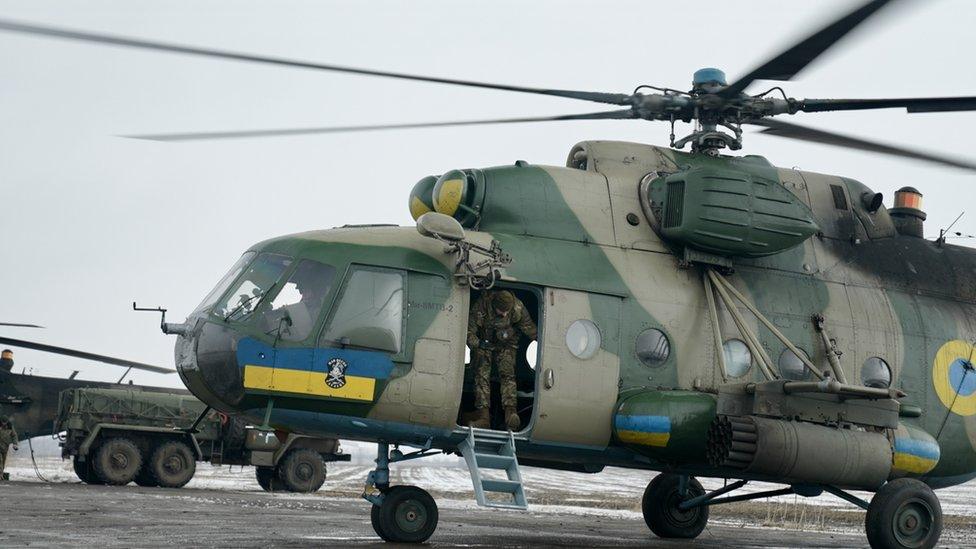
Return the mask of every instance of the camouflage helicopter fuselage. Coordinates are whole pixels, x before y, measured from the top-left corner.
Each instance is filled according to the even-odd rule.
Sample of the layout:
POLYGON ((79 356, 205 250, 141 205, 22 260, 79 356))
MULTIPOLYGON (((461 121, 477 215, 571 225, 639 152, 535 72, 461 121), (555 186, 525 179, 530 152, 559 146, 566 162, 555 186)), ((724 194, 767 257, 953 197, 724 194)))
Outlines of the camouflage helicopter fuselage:
MULTIPOLYGON (((838 352, 844 376, 858 386, 866 360, 879 358, 890 367, 890 387, 902 391, 898 432, 913 431, 907 451, 894 430, 868 425, 868 433, 887 433, 896 476, 915 475, 937 488, 976 478, 976 378, 967 379, 976 328, 976 252, 899 233, 883 205, 871 214, 860 199, 869 189, 852 179, 773 167, 761 157, 714 157, 631 143, 585 142, 573 149, 567 168, 524 164, 484 169, 484 193, 475 226, 465 233, 466 240, 487 248, 494 239, 512 261, 501 269, 499 285, 533 293, 539 302, 539 352, 531 422, 517 440, 519 460, 536 465, 597 471, 607 464, 705 475, 782 479, 769 473, 730 472, 705 460, 705 443, 720 393, 727 387, 750 387, 765 380, 754 359, 743 374, 731 377, 721 370, 701 265, 682 256, 651 227, 640 189, 649 174, 672 173, 696 167, 745 174, 781 185, 810 210, 818 231, 799 245, 765 257, 738 258, 722 269, 730 283, 817 366, 828 364, 827 349, 810 318, 819 313, 838 352), (566 330, 579 319, 590 320, 599 330, 599 349, 583 359, 567 349, 566 330), (631 425, 619 422, 629 395, 650 395, 658 411, 631 425), (650 364, 639 355, 638 340, 650 328, 665 334, 668 351, 650 364)), ((456 257, 445 251, 445 243, 419 234, 413 227, 357 226, 285 236, 257 244, 251 251, 320 261, 336 268, 336 281, 308 339, 283 342, 263 327, 231 323, 203 312, 192 315, 176 347, 178 368, 191 391, 213 406, 269 420, 271 425, 322 435, 453 449, 466 434, 457 421, 464 383, 465 333, 472 290, 455 276, 456 257), (356 268, 394 273, 401 277, 402 334, 394 351, 371 350, 325 338, 332 311, 343 298, 343 282, 356 268), (330 368, 341 362, 344 376, 341 387, 329 386, 330 368)), ((774 364, 787 347, 754 316, 744 317, 774 364)), ((718 308, 718 330, 726 338, 740 336, 729 310, 718 308)), ((824 423, 843 429, 845 416, 824 423)))

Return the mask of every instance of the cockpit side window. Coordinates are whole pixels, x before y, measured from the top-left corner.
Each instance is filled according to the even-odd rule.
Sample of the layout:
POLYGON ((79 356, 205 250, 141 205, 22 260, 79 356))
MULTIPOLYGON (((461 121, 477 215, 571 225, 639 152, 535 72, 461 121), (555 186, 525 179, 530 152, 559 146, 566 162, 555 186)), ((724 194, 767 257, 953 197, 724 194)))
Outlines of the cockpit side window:
POLYGON ((237 284, 218 301, 211 313, 227 321, 239 322, 248 318, 257 308, 267 293, 271 291, 283 274, 292 263, 292 259, 286 256, 276 254, 262 253, 257 258, 244 272, 237 284))
POLYGON ((265 331, 279 330, 279 338, 286 341, 303 341, 308 337, 316 323, 326 298, 332 288, 337 271, 333 266, 305 259, 301 261, 270 304, 267 312, 262 315, 265 331))
POLYGON ((402 272, 370 268, 354 267, 347 281, 334 313, 320 339, 320 346, 333 346, 341 344, 385 351, 395 354, 400 353, 403 336, 404 276, 402 272))
POLYGON ((257 253, 253 251, 247 251, 242 256, 220 280, 214 288, 204 299, 194 311, 194 314, 205 310, 212 306, 218 299, 238 277, 243 271, 246 266, 253 260, 257 253))

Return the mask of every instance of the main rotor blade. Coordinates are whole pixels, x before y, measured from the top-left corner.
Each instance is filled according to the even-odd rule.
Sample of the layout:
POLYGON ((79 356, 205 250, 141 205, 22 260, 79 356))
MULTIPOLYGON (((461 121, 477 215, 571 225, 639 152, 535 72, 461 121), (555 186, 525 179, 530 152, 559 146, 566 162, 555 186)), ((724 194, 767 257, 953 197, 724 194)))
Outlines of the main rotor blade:
POLYGON ((927 112, 940 112, 969 111, 976 110, 976 95, 966 97, 909 98, 879 99, 803 99, 798 111, 807 112, 816 112, 894 108, 905 107, 908 113, 927 112))
POLYGON ((118 366, 148 371, 158 373, 175 373, 175 370, 166 368, 97 354, 61 347, 5 337, 0 337, 0 344, 8 345, 68 356, 105 363, 118 366))
POLYGON ((890 2, 890 0, 871 0, 855 10, 834 21, 766 62, 719 92, 724 98, 731 98, 736 96, 755 80, 790 80, 809 64, 865 20, 890 2))
POLYGON ((777 120, 763 119, 761 120, 750 120, 743 123, 765 127, 760 133, 842 147, 862 150, 884 154, 915 159, 933 163, 972 171, 976 171, 976 163, 971 162, 881 143, 784 122, 777 120))
POLYGON ((43 326, 32 324, 18 323, 14 323, 0 322, 0 326, 17 327, 39 328, 43 328, 43 326))
POLYGON ((350 67, 269 56, 265 56, 163 42, 36 25, 0 19, 0 31, 20 33, 87 42, 184 54, 284 66, 426 82, 546 95, 619 105, 631 105, 631 95, 596 92, 537 88, 433 77, 350 67))
POLYGON ((482 125, 574 120, 629 119, 637 117, 632 109, 614 111, 544 117, 528 117, 520 118, 438 122, 326 127, 274 129, 233 131, 129 135, 122 137, 169 142, 242 138, 289 136, 302 135, 383 130, 428 128, 473 125, 482 125))

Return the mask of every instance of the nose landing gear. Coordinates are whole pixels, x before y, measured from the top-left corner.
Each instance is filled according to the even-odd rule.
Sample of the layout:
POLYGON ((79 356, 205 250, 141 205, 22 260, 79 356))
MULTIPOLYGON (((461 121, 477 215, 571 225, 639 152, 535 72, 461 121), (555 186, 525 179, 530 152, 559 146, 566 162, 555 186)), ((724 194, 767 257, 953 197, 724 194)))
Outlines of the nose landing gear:
POLYGON ((436 529, 439 517, 437 506, 433 498, 427 491, 415 486, 389 486, 389 463, 428 456, 438 452, 430 452, 428 447, 422 450, 405 455, 398 450, 389 451, 389 444, 381 443, 378 447, 376 466, 367 477, 363 498, 372 503, 371 514, 371 523, 374 530, 384 541, 398 543, 422 543, 428 539, 436 529))

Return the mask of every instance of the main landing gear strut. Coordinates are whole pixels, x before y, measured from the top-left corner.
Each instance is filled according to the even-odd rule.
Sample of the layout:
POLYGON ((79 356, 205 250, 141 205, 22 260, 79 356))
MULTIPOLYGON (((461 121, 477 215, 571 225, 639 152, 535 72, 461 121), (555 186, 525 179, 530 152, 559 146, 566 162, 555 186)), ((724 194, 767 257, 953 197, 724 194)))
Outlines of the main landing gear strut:
POLYGON ((866 510, 865 531, 871 547, 875 549, 930 549, 937 544, 942 529, 942 509, 937 497, 929 487, 917 479, 903 478, 890 481, 877 490, 870 503, 834 486, 796 484, 785 488, 734 496, 720 497, 746 485, 748 480, 740 480, 708 493, 694 477, 664 473, 652 479, 645 491, 642 502, 643 516, 649 528, 659 537, 691 539, 697 537, 707 525, 710 506, 782 495, 795 494, 806 497, 815 497, 827 492, 866 510))
POLYGON ((362 497, 371 503, 371 522, 374 530, 384 541, 398 543, 421 543, 427 540, 435 531, 438 521, 438 508, 433 498, 427 491, 415 486, 390 486, 389 477, 389 463, 424 457, 438 453, 430 450, 430 442, 426 448, 404 455, 398 448, 390 452, 388 443, 379 443, 375 468, 367 476, 365 489, 362 497))

